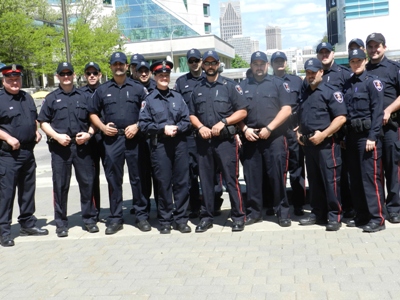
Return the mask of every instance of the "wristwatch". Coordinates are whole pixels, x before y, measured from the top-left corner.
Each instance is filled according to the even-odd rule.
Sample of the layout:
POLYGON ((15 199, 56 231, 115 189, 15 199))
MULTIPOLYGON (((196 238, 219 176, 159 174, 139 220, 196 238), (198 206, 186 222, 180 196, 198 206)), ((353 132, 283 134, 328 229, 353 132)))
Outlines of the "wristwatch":
POLYGON ((229 125, 226 123, 228 123, 226 119, 227 118, 222 118, 221 121, 223 123, 226 125, 229 125))

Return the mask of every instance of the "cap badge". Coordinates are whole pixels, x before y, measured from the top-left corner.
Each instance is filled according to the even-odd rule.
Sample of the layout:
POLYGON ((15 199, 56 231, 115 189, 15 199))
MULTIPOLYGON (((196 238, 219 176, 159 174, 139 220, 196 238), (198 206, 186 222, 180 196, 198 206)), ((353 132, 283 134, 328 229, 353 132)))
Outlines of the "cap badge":
POLYGON ((308 60, 308 65, 313 65, 313 61, 311 59, 309 62, 308 60))
POLYGON ((375 33, 372 33, 370 36, 370 38, 374 38, 375 37, 375 33))
POLYGON ((356 49, 354 49, 352 54, 355 55, 359 54, 358 53, 358 50, 356 49))
POLYGON ((189 52, 192 54, 195 52, 193 49, 189 52))
POLYGON ((67 67, 68 65, 67 61, 66 63, 65 61, 63 64, 64 67, 67 67))
POLYGON ((164 70, 166 67, 166 61, 163 61, 162 64, 164 70))
POLYGON ((94 63, 92 62, 90 62, 89 65, 94 65, 94 63))
POLYGON ((16 71, 17 69, 16 70, 16 65, 14 63, 12 66, 12 71, 16 71))
POLYGON ((133 58, 136 59, 137 59, 137 55, 134 55, 133 58))
POLYGON ((259 57, 260 56, 260 52, 256 52, 256 57, 259 57))
POLYGON ((121 57, 120 56, 120 53, 116 53, 115 56, 117 58, 121 57))
POLYGON ((214 52, 210 50, 209 52, 208 50, 208 55, 212 55, 213 53, 214 52))

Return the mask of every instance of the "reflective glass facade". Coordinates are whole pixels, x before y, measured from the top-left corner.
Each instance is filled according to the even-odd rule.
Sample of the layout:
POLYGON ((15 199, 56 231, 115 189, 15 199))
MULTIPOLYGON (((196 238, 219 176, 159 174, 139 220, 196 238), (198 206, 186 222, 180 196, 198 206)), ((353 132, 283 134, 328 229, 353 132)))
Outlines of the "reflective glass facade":
POLYGON ((200 34, 176 18, 167 11, 150 0, 115 0, 115 5, 117 12, 121 12, 118 16, 120 29, 127 40, 131 42, 149 40, 169 39, 173 31, 173 37, 179 37, 198 36, 200 34))
POLYGON ((389 1, 377 0, 345 0, 345 15, 347 19, 365 17, 377 16, 388 15, 389 13, 389 1))

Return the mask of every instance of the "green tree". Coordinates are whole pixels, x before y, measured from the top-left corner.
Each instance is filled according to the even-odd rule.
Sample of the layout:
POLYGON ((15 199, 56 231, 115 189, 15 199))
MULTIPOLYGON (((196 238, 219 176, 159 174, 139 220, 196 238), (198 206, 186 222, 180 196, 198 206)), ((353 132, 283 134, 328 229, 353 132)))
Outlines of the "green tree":
POLYGON ((232 61, 232 68, 249 68, 250 65, 237 54, 235 54, 235 58, 232 61))

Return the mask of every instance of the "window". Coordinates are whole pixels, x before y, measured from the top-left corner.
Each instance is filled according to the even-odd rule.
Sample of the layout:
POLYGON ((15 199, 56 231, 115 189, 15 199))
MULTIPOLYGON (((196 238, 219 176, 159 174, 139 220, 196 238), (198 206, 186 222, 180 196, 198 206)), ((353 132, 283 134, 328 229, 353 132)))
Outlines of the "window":
POLYGON ((211 33, 211 23, 204 23, 204 26, 205 34, 207 34, 211 33))
POLYGON ((106 5, 112 5, 112 0, 103 0, 103 4, 106 5))
POLYGON ((205 17, 211 16, 210 15, 210 5, 208 4, 203 4, 203 13, 205 17))

